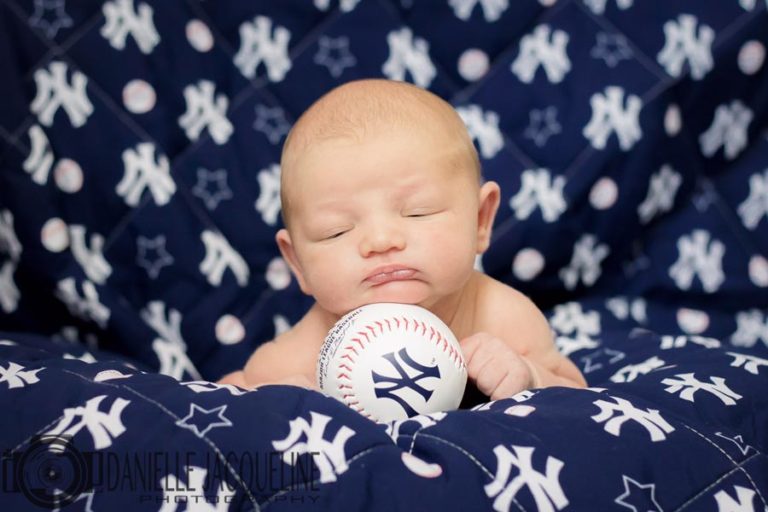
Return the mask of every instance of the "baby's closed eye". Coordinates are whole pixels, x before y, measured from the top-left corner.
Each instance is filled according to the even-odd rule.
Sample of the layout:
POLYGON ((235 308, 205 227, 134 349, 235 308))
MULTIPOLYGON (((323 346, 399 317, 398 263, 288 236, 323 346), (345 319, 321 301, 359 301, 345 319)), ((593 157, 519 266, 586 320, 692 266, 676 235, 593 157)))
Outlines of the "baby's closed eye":
POLYGON ((330 234, 323 237, 322 240, 330 240, 338 238, 347 232, 349 231, 347 230, 342 230, 334 232, 330 234))
POLYGON ((403 211, 403 216, 410 218, 414 218, 427 217, 435 215, 440 213, 445 210, 437 208, 417 208, 403 211))
POLYGON ((310 235, 311 240, 318 242, 328 241, 340 238, 345 234, 352 230, 354 226, 350 225, 338 225, 331 227, 319 227, 311 230, 310 235))

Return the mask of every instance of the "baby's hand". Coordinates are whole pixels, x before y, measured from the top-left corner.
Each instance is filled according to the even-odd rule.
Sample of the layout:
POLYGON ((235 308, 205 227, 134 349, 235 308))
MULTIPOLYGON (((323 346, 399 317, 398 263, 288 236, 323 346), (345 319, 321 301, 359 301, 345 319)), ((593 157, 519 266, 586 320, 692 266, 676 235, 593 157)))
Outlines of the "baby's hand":
POLYGON ((526 389, 534 387, 535 379, 532 368, 527 361, 502 340, 487 333, 478 333, 459 341, 467 364, 468 378, 474 382, 479 391, 494 400, 510 397, 526 389))

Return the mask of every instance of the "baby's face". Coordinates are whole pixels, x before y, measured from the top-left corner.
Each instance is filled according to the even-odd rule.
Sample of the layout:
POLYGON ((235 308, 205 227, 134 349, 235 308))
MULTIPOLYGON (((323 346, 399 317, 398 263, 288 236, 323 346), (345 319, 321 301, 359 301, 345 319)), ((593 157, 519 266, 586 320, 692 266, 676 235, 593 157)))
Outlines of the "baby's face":
POLYGON ((313 295, 322 308, 337 314, 343 314, 361 305, 377 302, 413 303, 429 308, 460 290, 470 277, 478 247, 478 223, 479 185, 469 157, 459 159, 455 142, 421 130, 410 133, 383 132, 369 135, 362 141, 334 139, 315 144, 296 159, 290 175, 291 212, 290 239, 295 256, 294 270, 305 292, 313 295))

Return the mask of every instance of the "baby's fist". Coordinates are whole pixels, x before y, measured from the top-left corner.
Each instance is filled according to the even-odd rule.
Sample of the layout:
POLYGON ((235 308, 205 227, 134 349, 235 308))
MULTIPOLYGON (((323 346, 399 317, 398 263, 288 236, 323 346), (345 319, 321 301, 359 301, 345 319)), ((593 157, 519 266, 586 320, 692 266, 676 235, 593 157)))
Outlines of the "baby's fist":
POLYGON ((527 362, 502 340, 487 333, 478 333, 459 341, 466 361, 468 377, 475 384, 479 391, 494 400, 510 397, 526 389, 533 387, 534 379, 531 368, 527 362))

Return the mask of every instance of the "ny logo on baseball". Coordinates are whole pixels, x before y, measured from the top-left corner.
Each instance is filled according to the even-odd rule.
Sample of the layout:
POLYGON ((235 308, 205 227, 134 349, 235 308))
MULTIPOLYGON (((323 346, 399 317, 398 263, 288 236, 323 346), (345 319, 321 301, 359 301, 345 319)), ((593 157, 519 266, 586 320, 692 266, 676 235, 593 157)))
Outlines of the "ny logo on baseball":
MULTIPOLYGON (((390 363, 397 373, 395 377, 384 375, 372 370, 371 375, 374 385, 375 395, 379 398, 386 398, 394 400, 405 410, 408 417, 418 414, 416 410, 410 406, 410 402, 400 395, 404 393, 415 392, 422 396, 424 403, 428 402, 434 391, 434 385, 439 383, 440 371, 438 365, 430 366, 422 365, 415 361, 407 352, 407 347, 395 352, 382 355, 390 363), (438 382, 430 383, 431 389, 420 385, 420 381, 430 378, 438 382), (396 357, 396 353, 400 360, 396 357)), ((411 402, 419 399, 414 397, 411 402)))
POLYGON ((381 303, 363 306, 342 317, 330 331, 321 349, 317 367, 318 385, 323 392, 338 399, 370 419, 381 422, 405 419, 415 415, 456 409, 461 402, 467 379, 466 365, 458 342, 448 327, 436 315, 416 305, 381 303))

